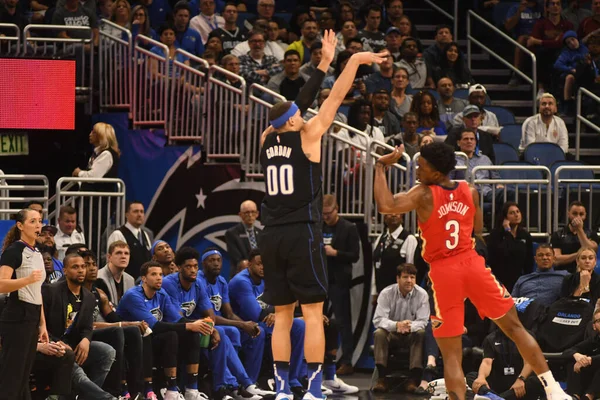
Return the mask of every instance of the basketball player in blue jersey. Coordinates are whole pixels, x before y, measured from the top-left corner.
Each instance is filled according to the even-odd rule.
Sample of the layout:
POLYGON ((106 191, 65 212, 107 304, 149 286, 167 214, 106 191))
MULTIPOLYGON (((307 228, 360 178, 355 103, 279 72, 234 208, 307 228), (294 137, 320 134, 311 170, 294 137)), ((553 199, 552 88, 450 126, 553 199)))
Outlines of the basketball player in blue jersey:
MULTIPOLYGON (((193 247, 183 247, 176 252, 175 263, 179 267, 179 271, 164 278, 162 289, 168 293, 175 305, 179 306, 185 318, 192 320, 197 320, 209 317, 215 322, 215 314, 202 280, 198 279, 198 271, 200 254, 193 247)), ((216 398, 223 399, 229 392, 229 387, 235 388, 233 394, 234 398, 252 400, 260 400, 262 396, 275 394, 271 392, 260 390, 255 383, 250 379, 243 366, 235 349, 221 325, 215 327, 215 331, 219 332, 220 341, 216 347, 212 348, 209 354, 210 365, 213 372, 213 390, 217 392, 216 398)))
POLYGON ((300 302, 306 325, 305 342, 305 355, 308 365, 308 390, 303 399, 312 400, 321 398, 322 368, 325 350, 325 343, 322 312, 327 290, 326 266, 322 235, 322 214, 321 138, 331 125, 339 107, 351 88, 358 68, 362 64, 381 63, 389 54, 385 51, 378 54, 363 52, 352 55, 342 73, 337 79, 327 100, 323 103, 317 116, 305 123, 302 116, 314 99, 333 57, 336 44, 335 34, 331 30, 324 32, 321 62, 294 102, 284 102, 274 105, 269 114, 271 126, 262 133, 260 159, 266 182, 266 192, 261 209, 262 223, 266 226, 259 244, 265 271, 265 302, 275 306, 276 321, 272 341, 278 400, 292 399, 288 381, 288 374, 291 349, 290 336, 296 300, 300 302))

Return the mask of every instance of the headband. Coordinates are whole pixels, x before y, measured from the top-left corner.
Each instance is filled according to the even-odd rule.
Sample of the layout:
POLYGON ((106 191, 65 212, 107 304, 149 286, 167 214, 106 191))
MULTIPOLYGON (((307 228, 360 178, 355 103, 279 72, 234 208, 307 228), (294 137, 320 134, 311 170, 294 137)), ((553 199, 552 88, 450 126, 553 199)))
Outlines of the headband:
POLYGON ((154 255, 155 251, 155 249, 158 245, 162 243, 166 243, 166 242, 162 240, 159 240, 155 241, 151 248, 151 255, 154 255))
POLYGON ((290 107, 287 112, 286 112, 282 115, 274 120, 271 120, 270 123, 275 129, 278 129, 284 125, 291 117, 295 115, 295 114, 299 109, 297 105, 293 102, 292 102, 290 107))
POLYGON ((206 258, 207 258, 213 255, 217 255, 221 257, 222 259, 222 254, 217 250, 210 250, 203 254, 201 258, 201 262, 204 262, 206 258))

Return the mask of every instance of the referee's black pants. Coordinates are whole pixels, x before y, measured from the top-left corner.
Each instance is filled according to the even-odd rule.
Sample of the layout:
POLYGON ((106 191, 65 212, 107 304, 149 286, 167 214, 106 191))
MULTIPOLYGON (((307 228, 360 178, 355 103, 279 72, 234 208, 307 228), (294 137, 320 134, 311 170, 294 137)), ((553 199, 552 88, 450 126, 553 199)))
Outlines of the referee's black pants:
POLYGON ((29 379, 36 354, 39 331, 40 306, 31 305, 19 306, 11 306, 10 300, 3 312, 0 327, 0 332, 2 347, 0 354, 0 400, 27 400, 31 399, 29 383, 29 379))

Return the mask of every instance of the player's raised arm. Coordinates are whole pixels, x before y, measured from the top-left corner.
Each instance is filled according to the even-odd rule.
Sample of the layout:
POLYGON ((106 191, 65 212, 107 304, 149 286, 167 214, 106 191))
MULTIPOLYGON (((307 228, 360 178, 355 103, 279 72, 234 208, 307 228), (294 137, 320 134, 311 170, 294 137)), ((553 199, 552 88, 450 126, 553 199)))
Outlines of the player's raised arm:
POLYGON ((397 162, 404 151, 404 145, 395 148, 394 151, 380 158, 375 165, 374 195, 378 210, 382 214, 396 214, 408 212, 417 208, 422 189, 420 185, 413 188, 407 193, 399 193, 395 195, 392 194, 387 184, 385 171, 387 167, 397 162))
POLYGON ((354 54, 349 60, 344 70, 336 80, 329 96, 320 108, 318 115, 306 123, 303 129, 303 133, 308 141, 315 140, 319 140, 331 125, 338 110, 351 87, 354 81, 358 67, 362 64, 382 63, 385 58, 389 56, 388 50, 378 53, 362 52, 354 54))
POLYGON ((484 225, 483 220, 483 214, 482 210, 480 206, 480 199, 478 191, 475 187, 472 186, 470 187, 476 212, 474 218, 474 232, 477 237, 482 235, 484 225))

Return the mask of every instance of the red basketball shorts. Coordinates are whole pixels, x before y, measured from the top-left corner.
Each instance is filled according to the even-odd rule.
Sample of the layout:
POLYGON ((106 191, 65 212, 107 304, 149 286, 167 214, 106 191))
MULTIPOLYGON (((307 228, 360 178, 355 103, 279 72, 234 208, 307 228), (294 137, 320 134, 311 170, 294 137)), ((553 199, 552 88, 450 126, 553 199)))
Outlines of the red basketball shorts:
POLYGON ((431 317, 434 337, 453 337, 462 335, 464 328, 464 299, 469 298, 476 308, 482 318, 487 317, 493 320, 503 317, 514 305, 513 299, 505 287, 496 280, 490 269, 486 267, 484 258, 478 255, 475 251, 471 250, 451 257, 436 261, 431 264, 430 276, 435 310, 431 317))

